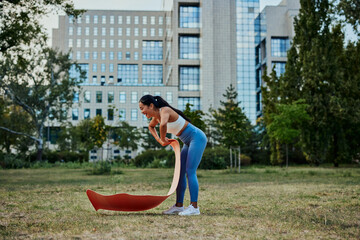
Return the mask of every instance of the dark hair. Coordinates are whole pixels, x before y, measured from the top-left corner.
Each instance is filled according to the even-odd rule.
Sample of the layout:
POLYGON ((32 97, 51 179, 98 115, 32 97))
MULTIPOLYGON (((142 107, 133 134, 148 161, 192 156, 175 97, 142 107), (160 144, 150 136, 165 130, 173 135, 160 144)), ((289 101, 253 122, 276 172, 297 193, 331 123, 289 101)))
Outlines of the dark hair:
POLYGON ((173 107, 166 101, 160 96, 145 95, 138 101, 149 107, 152 102, 156 108, 166 107, 170 107, 172 109, 186 120, 189 122, 191 121, 185 116, 183 112, 173 107))

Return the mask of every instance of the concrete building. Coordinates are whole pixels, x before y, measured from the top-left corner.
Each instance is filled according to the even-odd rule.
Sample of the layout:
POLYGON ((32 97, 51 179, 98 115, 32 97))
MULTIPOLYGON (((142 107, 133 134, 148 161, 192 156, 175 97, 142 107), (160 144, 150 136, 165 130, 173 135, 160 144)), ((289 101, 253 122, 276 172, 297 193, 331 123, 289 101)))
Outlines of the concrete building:
POLYGON ((290 45, 295 34, 294 29, 294 17, 299 14, 300 4, 299 0, 283 0, 278 6, 266 6, 262 12, 256 17, 256 48, 255 52, 256 56, 256 87, 257 91, 256 100, 256 107, 257 117, 260 117, 262 113, 261 96, 261 84, 262 86, 261 76, 265 69, 266 69, 269 76, 274 66, 276 73, 279 76, 285 72, 285 66, 287 59, 287 51, 290 47, 290 45))
MULTIPOLYGON (((134 11, 112 10, 89 10, 80 18, 76 19, 66 16, 59 16, 59 29, 53 29, 53 46, 65 52, 71 51, 71 55, 87 72, 87 79, 82 85, 82 92, 75 95, 73 108, 69 111, 69 118, 75 126, 81 120, 100 114, 105 117, 107 125, 116 126, 121 121, 127 121, 133 126, 146 127, 148 122, 138 109, 138 101, 143 94, 161 95, 172 105, 183 111, 187 102, 193 104, 193 108, 208 112, 210 107, 218 108, 227 87, 231 84, 236 87, 238 98, 245 113, 254 125, 257 117, 256 92, 255 38, 257 32, 256 18, 259 14, 259 0, 173 0, 171 11, 134 11)), ((77 75, 72 69, 71 74, 77 75)))

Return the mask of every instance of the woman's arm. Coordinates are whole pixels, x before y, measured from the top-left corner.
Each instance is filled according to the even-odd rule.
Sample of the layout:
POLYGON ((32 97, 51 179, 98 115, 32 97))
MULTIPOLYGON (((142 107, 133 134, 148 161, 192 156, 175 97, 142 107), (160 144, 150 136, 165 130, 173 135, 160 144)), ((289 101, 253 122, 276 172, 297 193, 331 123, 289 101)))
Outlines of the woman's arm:
POLYGON ((156 141, 158 141, 161 145, 160 138, 155 128, 155 127, 158 123, 157 119, 153 118, 150 122, 148 128, 149 126, 149 130, 151 134, 152 134, 156 141))
MULTIPOLYGON (((160 125, 160 140, 167 145, 168 143, 168 139, 166 138, 167 128, 167 124, 169 120, 170 116, 170 112, 169 109, 164 107, 160 114, 161 118, 160 125)), ((165 145, 161 143, 163 146, 165 145)))

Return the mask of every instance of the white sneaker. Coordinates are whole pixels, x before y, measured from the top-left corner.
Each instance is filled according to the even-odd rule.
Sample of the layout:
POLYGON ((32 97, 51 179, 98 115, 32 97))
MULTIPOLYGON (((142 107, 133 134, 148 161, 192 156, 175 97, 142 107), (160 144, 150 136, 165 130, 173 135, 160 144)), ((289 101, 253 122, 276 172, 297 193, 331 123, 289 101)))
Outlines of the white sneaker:
POLYGON ((174 205, 167 210, 162 212, 164 214, 169 215, 178 214, 183 211, 184 211, 184 207, 176 207, 176 205, 174 205))
POLYGON ((183 211, 179 213, 179 215, 184 216, 196 215, 200 215, 200 210, 198 206, 198 208, 194 208, 192 205, 188 205, 190 206, 188 207, 183 211))

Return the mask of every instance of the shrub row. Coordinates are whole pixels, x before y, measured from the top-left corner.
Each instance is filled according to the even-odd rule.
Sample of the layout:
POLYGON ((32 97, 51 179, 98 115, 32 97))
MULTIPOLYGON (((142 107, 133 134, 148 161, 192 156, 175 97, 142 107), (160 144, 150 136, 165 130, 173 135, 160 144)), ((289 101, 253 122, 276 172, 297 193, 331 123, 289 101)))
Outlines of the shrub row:
MULTIPOLYGON (((173 167, 175 159, 174 153, 172 151, 160 150, 146 150, 138 155, 134 160, 134 165, 137 167, 151 167, 155 168, 164 167, 173 167)), ((209 148, 205 149, 205 151, 203 155, 202 160, 199 166, 200 169, 226 169, 230 164, 230 150, 222 147, 216 147, 214 148, 209 148)), ((241 154, 241 165, 249 165, 251 162, 251 158, 245 155, 241 154)))

